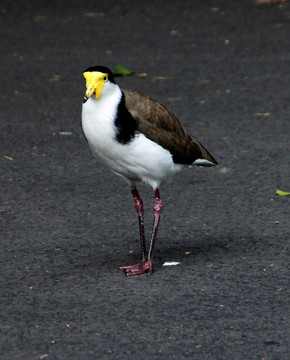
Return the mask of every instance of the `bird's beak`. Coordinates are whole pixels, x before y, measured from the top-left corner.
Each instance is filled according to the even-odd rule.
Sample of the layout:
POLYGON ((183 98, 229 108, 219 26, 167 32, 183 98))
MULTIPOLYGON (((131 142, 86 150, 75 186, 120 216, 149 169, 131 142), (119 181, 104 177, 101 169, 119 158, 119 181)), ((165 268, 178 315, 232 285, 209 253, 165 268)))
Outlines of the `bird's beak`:
POLYGON ((103 87, 104 82, 102 80, 104 76, 104 74, 100 72, 94 71, 96 72, 84 72, 83 75, 86 81, 86 91, 84 97, 84 101, 82 102, 86 102, 90 96, 91 97, 95 92, 96 99, 97 99, 101 96, 101 92, 103 87))

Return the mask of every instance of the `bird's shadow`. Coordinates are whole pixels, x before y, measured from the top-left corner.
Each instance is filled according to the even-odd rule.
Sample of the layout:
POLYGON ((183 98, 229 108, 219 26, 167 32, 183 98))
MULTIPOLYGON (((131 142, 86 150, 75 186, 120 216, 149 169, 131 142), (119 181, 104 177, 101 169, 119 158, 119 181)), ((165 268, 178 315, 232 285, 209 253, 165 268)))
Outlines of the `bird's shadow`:
MULTIPOLYGON (((160 271, 164 262, 173 261, 177 261, 184 265, 198 264, 214 264, 223 263, 230 259, 234 259, 242 255, 245 256, 255 253, 259 247, 263 247, 263 241, 252 234, 245 237, 229 234, 225 234, 220 238, 204 234, 197 240, 190 236, 176 240, 176 244, 166 243, 165 239, 160 239, 160 247, 156 249, 154 259, 154 271, 160 271)), ((100 253, 98 245, 97 244, 86 250, 86 257, 82 256, 67 261, 67 264, 55 270, 52 276, 57 278, 71 276, 84 278, 85 277, 100 278, 106 276, 111 276, 118 271, 120 266, 131 265, 140 261, 140 255, 138 251, 126 251, 123 247, 115 248, 108 247, 100 253)))
MULTIPOLYGON (((239 238, 234 239, 230 238, 216 239, 209 236, 207 237, 203 236, 202 240, 197 241, 191 237, 183 238, 181 243, 179 240, 176 244, 166 244, 166 240, 161 238, 159 242, 160 246, 155 251, 154 257, 155 269, 161 267, 164 262, 171 261, 177 261, 185 264, 194 262, 199 263, 214 261, 218 258, 225 258, 235 256, 237 256, 237 246, 240 241, 239 238)), ((109 253, 105 256, 111 260, 108 261, 103 257, 94 258, 96 268, 98 266, 107 268, 109 262, 110 267, 118 267, 121 265, 130 265, 140 261, 140 255, 138 251, 131 251, 130 253, 122 251, 118 255, 114 254, 113 259, 109 253)))

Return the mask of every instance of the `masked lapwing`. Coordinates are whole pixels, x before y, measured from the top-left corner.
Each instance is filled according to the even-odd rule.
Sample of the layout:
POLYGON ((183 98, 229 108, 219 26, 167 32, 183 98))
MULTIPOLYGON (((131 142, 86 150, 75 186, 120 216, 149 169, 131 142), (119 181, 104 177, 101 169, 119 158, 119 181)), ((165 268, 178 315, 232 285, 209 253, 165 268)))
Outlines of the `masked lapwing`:
POLYGON ((141 261, 134 265, 121 267, 127 276, 138 275, 146 272, 151 276, 153 269, 153 255, 162 206, 159 189, 160 184, 171 177, 177 171, 188 165, 209 166, 216 165, 217 161, 197 139, 186 131, 173 113, 164 106, 151 98, 134 91, 120 88, 115 81, 112 71, 103 66, 93 66, 82 72, 87 84, 82 109, 82 128, 84 135, 93 154, 97 158, 110 170, 124 179, 130 186, 139 220, 141 251, 141 261), (149 249, 147 249, 145 240, 143 203, 135 185, 140 181, 153 187, 155 197, 154 212, 154 223, 150 240, 149 249))

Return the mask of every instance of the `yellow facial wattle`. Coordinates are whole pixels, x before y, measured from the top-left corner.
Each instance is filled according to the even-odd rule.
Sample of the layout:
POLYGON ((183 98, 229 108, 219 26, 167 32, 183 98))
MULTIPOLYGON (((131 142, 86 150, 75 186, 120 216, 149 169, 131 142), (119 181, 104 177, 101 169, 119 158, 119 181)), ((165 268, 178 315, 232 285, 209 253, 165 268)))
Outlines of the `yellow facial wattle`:
POLYGON ((91 71, 93 72, 87 71, 89 72, 84 72, 83 75, 86 81, 86 88, 85 99, 87 99, 93 95, 95 92, 95 96, 97 100, 101 95, 102 90, 104 83, 108 81, 108 74, 96 71, 91 71))

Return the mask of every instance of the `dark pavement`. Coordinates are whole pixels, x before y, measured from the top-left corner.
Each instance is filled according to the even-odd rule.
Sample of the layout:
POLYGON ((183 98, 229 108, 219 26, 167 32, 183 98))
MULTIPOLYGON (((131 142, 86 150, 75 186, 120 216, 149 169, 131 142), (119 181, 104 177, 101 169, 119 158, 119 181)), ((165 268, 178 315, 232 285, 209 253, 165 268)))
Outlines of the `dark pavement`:
MULTIPOLYGON (((290 94, 289 62, 290 4, 258 6, 254 0, 158 1, 13 1, 3 0, 0 7, 1 68, 0 97, 0 143, 1 183, 0 220, 1 254, 0 359, 48 359, 141 359, 234 359, 281 360, 289 357, 289 269, 290 197, 275 196, 276 189, 290 191, 290 94), (114 67, 121 64, 135 71, 135 75, 116 79, 120 85, 151 95, 173 111, 188 130, 196 136, 218 160, 220 167, 187 169, 160 189, 164 205, 156 247, 155 270, 152 276, 125 277, 119 266, 134 263, 139 259, 138 223, 133 200, 127 185, 93 159, 80 130, 81 105, 85 87, 82 70, 96 64, 114 67), (164 261, 180 261, 179 266, 163 267, 164 261), (146 72, 147 78, 137 77, 146 72)), ((145 204, 145 219, 148 233, 153 220, 153 191, 141 184, 139 190, 145 204)))

